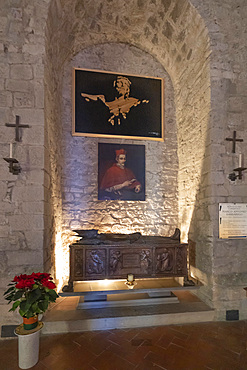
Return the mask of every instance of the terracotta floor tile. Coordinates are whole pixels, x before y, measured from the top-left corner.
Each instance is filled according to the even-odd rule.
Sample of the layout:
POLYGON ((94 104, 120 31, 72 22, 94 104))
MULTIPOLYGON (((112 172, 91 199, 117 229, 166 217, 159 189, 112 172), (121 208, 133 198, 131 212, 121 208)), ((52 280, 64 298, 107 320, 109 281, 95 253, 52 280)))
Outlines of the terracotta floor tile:
POLYGON ((105 338, 102 338, 99 336, 92 337, 91 339, 88 339, 84 336, 79 337, 75 340, 77 344, 78 344, 82 347, 85 348, 94 354, 98 356, 99 355, 105 350, 110 347, 112 343, 107 339, 107 334, 105 338))
POLYGON ((175 338, 173 334, 165 334, 157 341, 156 345, 161 347, 165 349, 166 349, 175 338))
POLYGON ((172 366, 174 362, 174 358, 167 355, 166 350, 162 350, 162 351, 156 349, 158 348, 153 348, 147 355, 145 358, 145 361, 148 361, 153 364, 162 368, 168 369, 172 368, 172 366))
POLYGON ((97 370, 131 370, 135 368, 135 365, 131 364, 130 362, 108 350, 107 349, 104 353, 99 356, 93 361, 89 364, 97 370))
MULTIPOLYGON (((168 370, 247 370, 247 321, 239 322, 218 322, 141 328, 118 330, 96 331, 92 332, 72 333, 57 335, 41 335, 40 344, 40 361, 32 370, 138 370, 159 370, 163 369, 168 370)), ((18 339, 0 340, 0 370, 18 370, 18 339)))
POLYGON ((109 351, 126 360, 132 364, 134 365, 138 365, 144 359, 147 354, 147 348, 143 347, 135 347, 130 344, 127 346, 121 346, 114 344, 112 346, 108 348, 109 351))
POLYGON ((155 364, 147 359, 144 359, 142 363, 135 368, 135 370, 167 370, 167 368, 165 367, 160 366, 156 364, 155 364))

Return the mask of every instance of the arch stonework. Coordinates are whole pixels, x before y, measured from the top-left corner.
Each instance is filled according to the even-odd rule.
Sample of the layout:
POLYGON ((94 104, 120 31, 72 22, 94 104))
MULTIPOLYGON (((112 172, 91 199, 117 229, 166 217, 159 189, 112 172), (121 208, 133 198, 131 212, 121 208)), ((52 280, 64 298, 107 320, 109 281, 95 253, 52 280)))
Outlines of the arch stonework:
MULTIPOLYGON (((46 39, 46 67, 45 72, 46 94, 46 110, 47 136, 53 144, 48 147, 54 162, 48 165, 54 187, 51 200, 54 204, 53 226, 50 230, 55 230, 54 238, 64 245, 68 242, 68 237, 64 231, 64 220, 62 216, 64 207, 61 196, 63 189, 62 180, 55 185, 55 178, 63 178, 63 170, 58 163, 64 154, 59 144, 64 134, 60 121, 63 114, 62 110, 63 102, 62 95, 65 69, 83 50, 88 50, 99 45, 128 45, 150 55, 166 70, 173 84, 176 115, 178 167, 178 224, 182 231, 183 241, 190 240, 191 255, 196 254, 191 261, 191 273, 205 285, 198 294, 211 306, 217 306, 218 294, 214 288, 218 280, 214 255, 217 243, 217 181, 212 178, 212 172, 221 173, 215 167, 213 155, 219 151, 217 132, 224 124, 212 98, 218 91, 220 78, 214 79, 214 69, 223 70, 223 62, 216 63, 216 59, 220 58, 217 48, 225 48, 223 32, 214 20, 215 12, 219 15, 218 3, 213 6, 211 1, 203 2, 199 0, 154 1, 131 0, 127 2, 113 1, 92 2, 88 1, 51 1, 47 22, 46 39), (215 126, 215 117, 221 119, 215 126)), ((224 15, 230 7, 230 0, 224 6, 224 15)), ((220 92, 215 102, 223 97, 220 92)), ((103 224, 108 222, 107 218, 102 218, 103 224)), ((223 56, 228 60, 228 55, 226 51, 223 56)), ((222 105, 223 117, 225 116, 224 105, 222 105)), ((90 223, 94 227, 94 219, 90 223)), ((229 189, 228 195, 232 195, 229 189)))
MULTIPOLYGON (((246 299, 243 287, 247 285, 247 249, 244 240, 222 240, 218 238, 218 202, 247 202, 246 177, 233 183, 227 178, 238 158, 231 153, 231 148, 225 140, 234 130, 247 142, 246 120, 247 110, 246 89, 247 79, 246 68, 247 50, 246 25, 246 0, 126 0, 122 1, 64 0, 21 0, 17 2, 5 2, 1 8, 0 31, 3 45, 0 64, 3 82, 1 92, 1 145, 5 157, 14 130, 5 126, 5 122, 14 123, 16 115, 20 115, 22 123, 30 125, 30 129, 24 130, 22 141, 14 148, 23 171, 16 177, 10 173, 5 163, 0 167, 0 206, 1 232, 0 241, 2 268, 0 275, 0 289, 4 292, 10 275, 21 272, 27 273, 44 268, 59 277, 68 275, 68 266, 62 262, 68 258, 68 245, 76 222, 86 228, 95 227, 97 218, 105 230, 114 231, 114 222, 119 232, 123 229, 163 235, 171 234, 174 224, 182 229, 183 240, 189 239, 191 274, 205 285, 199 291, 200 297, 217 310, 216 318, 225 319, 226 310, 239 310, 241 318, 246 318, 246 299), (71 87, 70 70, 75 65, 83 67, 125 71, 165 77, 165 109, 166 139, 163 144, 146 142, 149 200, 144 204, 134 203, 131 208, 127 205, 110 203, 102 214, 102 204, 97 202, 96 180, 88 185, 86 179, 91 174, 90 180, 97 175, 96 153, 98 140, 75 137, 71 146, 71 98, 68 91, 71 87), (83 202, 81 195, 81 187, 67 181, 74 167, 81 171, 79 179, 83 187, 83 202), (84 162, 93 161, 94 174, 84 169, 84 162), (78 148, 82 156, 79 161, 73 153, 78 148), (140 217, 133 220, 133 211, 140 217)), ((13 315, 7 314, 8 308, 2 298, 0 305, 2 323, 11 322, 13 315)), ((237 154, 241 149, 247 159, 247 147, 237 145, 237 154)))
MULTIPOLYGON (((47 56, 46 63, 46 119, 48 131, 51 137, 61 136, 59 140, 50 140, 58 142, 62 141, 62 127, 59 123, 62 115, 61 109, 62 103, 61 94, 66 63, 71 60, 82 51, 95 45, 106 44, 120 44, 131 45, 155 58, 167 71, 173 83, 176 111, 178 154, 178 192, 179 206, 178 221, 182 231, 183 240, 186 241, 201 179, 209 122, 210 103, 209 48, 209 42, 206 28, 202 19, 194 7, 187 1, 159 1, 155 6, 153 2, 131 1, 127 5, 116 2, 99 2, 95 3, 76 1, 52 2, 47 22, 46 43, 47 56), (199 145, 196 152, 195 145, 199 145)), ((62 184, 57 183, 53 190, 52 199, 56 199, 56 211, 53 218, 55 223, 56 235, 63 235, 62 200, 58 195, 63 193, 62 184)), ((61 148, 53 146, 49 149, 60 162, 63 155, 61 148)), ((62 177, 62 171, 59 162, 55 172, 51 169, 51 176, 56 180, 58 172, 62 177)))

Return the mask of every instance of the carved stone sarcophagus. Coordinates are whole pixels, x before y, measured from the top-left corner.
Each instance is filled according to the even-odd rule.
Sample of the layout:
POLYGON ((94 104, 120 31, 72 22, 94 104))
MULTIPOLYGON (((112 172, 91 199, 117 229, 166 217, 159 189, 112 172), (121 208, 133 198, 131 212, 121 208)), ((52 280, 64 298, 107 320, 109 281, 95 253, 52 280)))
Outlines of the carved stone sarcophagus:
POLYGON ((175 238, 148 236, 142 236, 138 233, 129 235, 117 234, 96 234, 89 238, 85 237, 70 246, 70 274, 69 285, 72 286, 74 281, 110 279, 125 279, 128 273, 132 273, 138 278, 173 277, 187 277, 187 244, 181 244, 179 240, 179 234, 175 238))

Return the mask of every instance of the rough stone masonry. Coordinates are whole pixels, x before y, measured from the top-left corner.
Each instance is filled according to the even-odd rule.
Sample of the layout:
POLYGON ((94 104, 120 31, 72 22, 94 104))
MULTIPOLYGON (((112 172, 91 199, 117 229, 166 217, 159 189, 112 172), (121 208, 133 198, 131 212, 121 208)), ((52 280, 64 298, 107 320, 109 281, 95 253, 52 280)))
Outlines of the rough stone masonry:
MULTIPOLYGON (((7 163, 1 160, 0 169, 0 296, 15 274, 47 269, 59 280, 68 276, 68 246, 74 228, 98 228, 102 231, 140 231, 145 234, 158 235, 170 235, 175 225, 181 228, 183 240, 189 238, 194 260, 190 271, 204 285, 198 293, 202 299, 216 309, 216 319, 225 319, 225 310, 238 309, 242 318, 247 318, 244 288, 247 284, 246 264, 247 260, 246 240, 218 240, 218 202, 247 202, 246 178, 232 182, 227 177, 236 164, 240 150, 247 159, 246 146, 238 142, 235 156, 231 152, 231 144, 225 140, 235 129, 246 145, 247 139, 246 120, 246 52, 246 21, 247 5, 245 0, 189 0, 111 1, 11 0, 4 2, 0 12, 0 36, 1 40, 0 63, 0 149, 2 158, 9 155, 9 144, 13 141, 13 154, 19 160, 22 170, 18 177, 9 173, 7 163), (72 103, 72 67, 96 69, 142 75, 162 77, 165 81, 164 96, 165 142, 133 141, 127 143, 146 145, 146 201, 142 203, 112 202, 106 203, 97 201, 97 142, 121 142, 125 140, 71 137, 72 103), (22 142, 14 143, 14 128, 5 127, 5 123, 14 123, 16 114, 20 116, 21 123, 31 126, 22 132, 22 142)), ((1 323, 18 322, 18 315, 7 314, 8 307, 0 297, 1 323)))

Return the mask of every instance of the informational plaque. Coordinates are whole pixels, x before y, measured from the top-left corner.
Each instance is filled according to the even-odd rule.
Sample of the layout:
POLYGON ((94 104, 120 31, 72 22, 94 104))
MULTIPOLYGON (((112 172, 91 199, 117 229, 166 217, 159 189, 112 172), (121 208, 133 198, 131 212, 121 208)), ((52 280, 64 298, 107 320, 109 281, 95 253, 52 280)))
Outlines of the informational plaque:
POLYGON ((247 203, 219 203, 219 239, 242 239, 247 238, 247 203))

